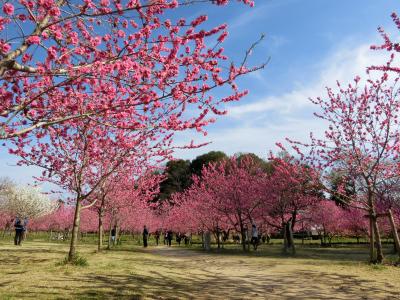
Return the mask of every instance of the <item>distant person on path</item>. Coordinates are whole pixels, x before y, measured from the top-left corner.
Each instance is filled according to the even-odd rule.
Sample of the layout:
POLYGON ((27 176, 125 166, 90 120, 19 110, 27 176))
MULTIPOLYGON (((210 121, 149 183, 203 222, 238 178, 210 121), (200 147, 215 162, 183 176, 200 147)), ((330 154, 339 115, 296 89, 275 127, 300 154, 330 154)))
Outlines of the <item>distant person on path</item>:
POLYGON ((172 245, 173 233, 170 229, 167 233, 167 238, 168 246, 170 247, 172 245))
POLYGON ((258 232, 257 228, 255 224, 252 224, 252 235, 251 242, 253 245, 254 250, 257 250, 258 244, 258 232))
POLYGON ((116 231, 116 227, 114 226, 111 231, 111 240, 113 245, 115 245, 116 231))
POLYGON ((178 244, 180 246, 182 238, 182 236, 180 232, 179 231, 176 235, 176 241, 178 244))
POLYGON ((158 230, 156 230, 155 235, 156 244, 158 247, 159 243, 160 235, 160 231, 158 230))
POLYGON ((148 242, 148 237, 149 233, 147 228, 145 224, 143 230, 143 246, 146 248, 148 245, 147 240, 148 242))
POLYGON ((164 245, 167 245, 168 243, 168 231, 165 231, 164 234, 164 245))
POLYGON ((21 245, 21 244, 23 237, 24 231, 24 227, 21 222, 21 220, 17 217, 15 220, 14 226, 15 228, 15 233, 14 244, 17 245, 21 245))
POLYGON ((189 244, 189 235, 187 232, 185 235, 184 233, 184 237, 183 235, 185 245, 188 246, 189 244))

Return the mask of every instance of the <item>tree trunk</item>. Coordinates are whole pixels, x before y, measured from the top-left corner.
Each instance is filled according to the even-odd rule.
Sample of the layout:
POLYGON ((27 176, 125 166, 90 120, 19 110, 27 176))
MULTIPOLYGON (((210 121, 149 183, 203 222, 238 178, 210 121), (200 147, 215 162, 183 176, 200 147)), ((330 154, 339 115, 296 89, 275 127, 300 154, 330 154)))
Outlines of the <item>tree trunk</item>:
POLYGON ((101 207, 99 210, 99 215, 98 232, 98 251, 101 251, 103 247, 103 210, 101 207))
POLYGON ((98 251, 101 251, 103 247, 103 222, 104 212, 105 200, 105 196, 103 195, 101 199, 101 203, 99 208, 98 211, 99 220, 98 229, 98 251))
POLYGON ((75 210, 73 227, 72 231, 72 235, 70 244, 70 248, 68 256, 68 261, 70 262, 73 260, 76 255, 76 247, 78 240, 79 231, 80 223, 81 200, 79 197, 78 197, 76 204, 75 210))
POLYGON ((371 215, 369 219, 370 221, 370 263, 374 263, 376 262, 375 251, 375 239, 374 228, 373 223, 371 215))
POLYGON ((204 247, 206 251, 210 251, 211 247, 211 236, 210 231, 206 231, 204 235, 204 247))
POLYGON ((119 228, 118 223, 116 220, 116 226, 115 224, 116 228, 115 239, 114 238, 113 246, 116 246, 117 244, 117 243, 119 236, 120 226, 119 228))
POLYGON ((399 257, 400 259, 400 242, 399 237, 396 226, 391 209, 389 209, 388 213, 392 231, 393 233, 393 237, 396 250, 399 257))
POLYGON ((293 233, 292 228, 293 228, 291 223, 293 222, 289 221, 287 224, 288 229, 288 233, 289 245, 291 249, 292 253, 293 256, 294 254, 295 256, 296 252, 294 241, 293 233))
POLYGON ((288 252, 288 246, 289 248, 288 242, 289 244, 288 239, 287 224, 285 223, 282 224, 283 232, 283 239, 284 241, 283 246, 283 250, 284 254, 287 254, 288 252))
POLYGON ((219 250, 220 248, 220 231, 218 226, 217 228, 217 246, 219 250))
POLYGON ((245 229, 241 220, 241 218, 239 222, 241 233, 241 238, 242 246, 244 253, 246 250, 246 234, 245 229))
POLYGON ((383 257, 384 259, 383 252, 381 238, 378 225, 377 218, 378 217, 374 216, 373 219, 374 234, 375 234, 376 245, 377 255, 376 260, 379 264, 383 262, 383 257))

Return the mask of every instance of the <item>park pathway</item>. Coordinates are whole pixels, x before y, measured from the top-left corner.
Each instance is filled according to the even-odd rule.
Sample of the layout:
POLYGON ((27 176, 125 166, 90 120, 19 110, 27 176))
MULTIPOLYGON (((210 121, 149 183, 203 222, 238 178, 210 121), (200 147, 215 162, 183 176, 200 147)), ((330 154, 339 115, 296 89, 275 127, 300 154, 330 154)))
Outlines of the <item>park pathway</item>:
POLYGON ((365 278, 362 273, 351 267, 325 265, 326 262, 305 262, 301 259, 285 258, 267 258, 259 256, 249 256, 241 254, 236 255, 208 253, 182 248, 161 246, 149 249, 149 253, 163 258, 162 260, 170 263, 170 272, 182 273, 187 281, 185 287, 187 296, 202 299, 348 299, 360 299, 365 300, 380 299, 391 300, 400 299, 400 289, 388 283, 380 282, 383 277, 365 278))

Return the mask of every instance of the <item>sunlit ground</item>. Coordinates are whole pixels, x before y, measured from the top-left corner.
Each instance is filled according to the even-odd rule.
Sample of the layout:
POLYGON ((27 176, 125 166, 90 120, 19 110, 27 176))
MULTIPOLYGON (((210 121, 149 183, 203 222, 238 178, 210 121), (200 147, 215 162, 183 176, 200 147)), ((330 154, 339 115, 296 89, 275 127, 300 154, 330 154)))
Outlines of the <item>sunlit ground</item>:
MULTIPOLYGON (((400 299, 400 267, 388 266, 372 266, 365 263, 368 257, 367 245, 344 247, 323 248, 306 246, 298 246, 298 255, 294 258, 281 256, 280 245, 262 245, 258 251, 244 254, 236 247, 230 246, 229 249, 207 253, 200 251, 195 245, 191 248, 179 247, 152 246, 145 249, 131 242, 125 242, 113 250, 97 253, 95 244, 86 242, 79 245, 80 254, 86 258, 89 265, 85 267, 56 265, 66 256, 68 244, 34 240, 27 241, 21 246, 14 246, 9 239, 0 241, 0 299, 400 299)), ((389 253, 392 247, 384 249, 389 253)))

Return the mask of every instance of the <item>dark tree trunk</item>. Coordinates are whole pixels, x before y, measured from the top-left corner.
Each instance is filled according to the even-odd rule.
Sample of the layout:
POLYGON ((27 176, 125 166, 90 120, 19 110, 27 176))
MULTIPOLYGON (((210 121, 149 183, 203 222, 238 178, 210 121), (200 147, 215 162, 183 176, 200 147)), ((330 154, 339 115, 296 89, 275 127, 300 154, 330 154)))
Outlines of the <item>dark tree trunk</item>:
POLYGON ((371 215, 369 219, 370 221, 370 263, 374 263, 376 262, 375 251, 375 236, 373 223, 371 215))
POLYGON ((70 244, 70 248, 68 256, 68 260, 69 262, 73 261, 73 260, 76 255, 76 248, 78 240, 80 223, 81 200, 81 199, 78 196, 75 208, 74 220, 73 224, 72 235, 70 244))
POLYGON ((117 243, 120 233, 120 228, 118 224, 118 221, 116 221, 116 225, 115 225, 116 227, 115 238, 113 242, 113 246, 115 246, 119 243, 117 243))
POLYGON ((220 241, 220 231, 218 225, 217 228, 217 248, 220 249, 221 248, 220 241))
POLYGON ((376 249, 377 253, 376 258, 377 263, 381 264, 383 261, 384 255, 383 257, 383 252, 381 238, 379 230, 378 221, 377 223, 377 218, 376 215, 373 219, 373 224, 375 236, 376 244, 376 249))
POLYGON ((242 221, 240 217, 239 222, 241 234, 242 246, 244 252, 246 252, 246 234, 244 226, 242 221))
POLYGON ((104 232, 103 225, 104 210, 105 200, 105 196, 102 196, 101 201, 100 208, 99 206, 98 213, 99 220, 98 227, 98 251, 101 251, 103 247, 103 230, 104 232))
POLYGON ((395 248, 397 253, 400 259, 400 243, 399 236, 397 230, 397 229, 393 216, 391 209, 389 209, 388 214, 389 219, 391 226, 394 242, 395 248))
POLYGON ((288 230, 289 236, 288 236, 290 243, 289 243, 291 248, 292 254, 293 255, 297 254, 296 253, 295 245, 294 242, 293 231, 293 227, 291 223, 293 222, 289 221, 288 224, 288 230))
POLYGON ((98 232, 98 251, 101 251, 103 247, 103 210, 101 207, 99 210, 99 215, 98 232))
POLYGON ((287 225, 286 223, 282 223, 283 233, 283 251, 285 255, 286 253, 287 255, 289 246, 288 243, 289 245, 288 238, 287 225))

